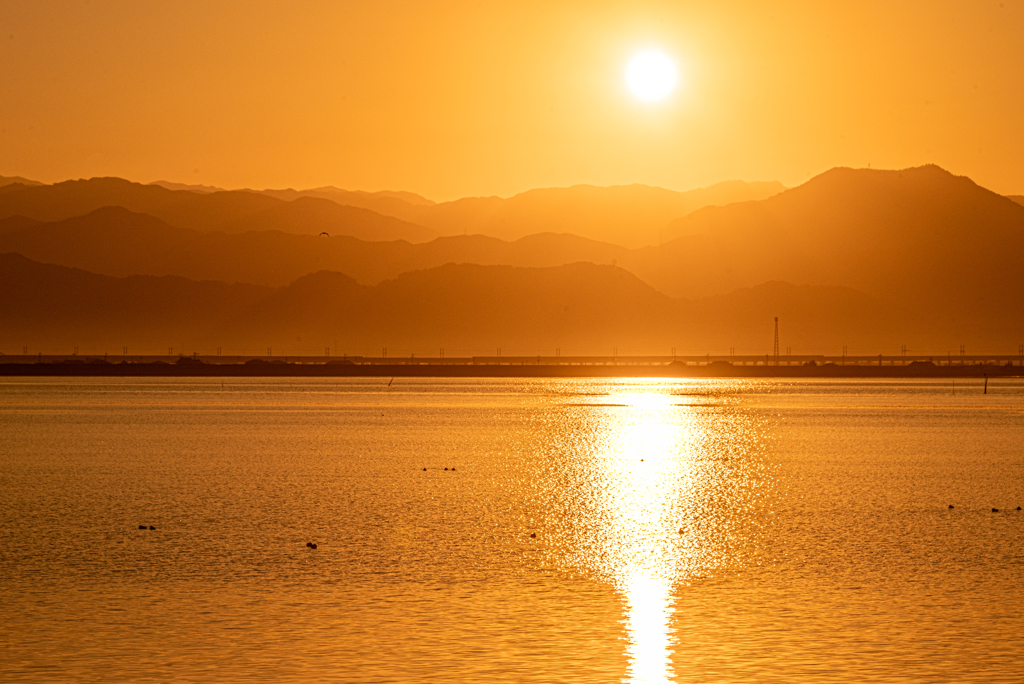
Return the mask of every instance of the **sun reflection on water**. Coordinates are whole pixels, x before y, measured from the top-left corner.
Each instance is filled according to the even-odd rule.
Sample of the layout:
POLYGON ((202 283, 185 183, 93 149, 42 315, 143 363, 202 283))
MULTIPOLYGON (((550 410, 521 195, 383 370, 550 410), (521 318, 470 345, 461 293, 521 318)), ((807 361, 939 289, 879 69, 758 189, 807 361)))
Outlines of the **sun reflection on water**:
POLYGON ((648 683, 670 681, 673 674, 670 657, 672 652, 673 639, 670 633, 670 618, 673 611, 670 600, 671 584, 666 577, 638 568, 624 579, 624 594, 628 609, 625 622, 630 637, 627 651, 630 661, 630 681, 648 683))
POLYGON ((589 487, 575 486, 590 493, 570 524, 574 547, 569 554, 572 564, 590 567, 616 586, 623 597, 630 682, 665 682, 673 680, 673 592, 727 564, 742 532, 732 529, 730 511, 744 506, 753 494, 751 469, 756 470, 757 431, 749 415, 723 404, 707 387, 682 388, 682 393, 715 398, 716 404, 679 403, 679 384, 649 382, 611 386, 603 406, 590 405, 578 429, 590 434, 589 451, 577 466, 589 487))

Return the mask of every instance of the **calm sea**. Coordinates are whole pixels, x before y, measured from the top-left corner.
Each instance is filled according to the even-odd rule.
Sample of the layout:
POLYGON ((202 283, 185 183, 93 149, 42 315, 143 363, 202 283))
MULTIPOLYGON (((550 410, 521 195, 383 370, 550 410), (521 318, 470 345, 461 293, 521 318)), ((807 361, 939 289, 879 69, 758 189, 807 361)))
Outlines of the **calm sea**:
POLYGON ((1024 682, 1024 511, 1024 388, 1024 381, 969 382, 905 381, 561 380, 37 379, 0 378, 0 676, 2 682, 664 682, 1024 682))

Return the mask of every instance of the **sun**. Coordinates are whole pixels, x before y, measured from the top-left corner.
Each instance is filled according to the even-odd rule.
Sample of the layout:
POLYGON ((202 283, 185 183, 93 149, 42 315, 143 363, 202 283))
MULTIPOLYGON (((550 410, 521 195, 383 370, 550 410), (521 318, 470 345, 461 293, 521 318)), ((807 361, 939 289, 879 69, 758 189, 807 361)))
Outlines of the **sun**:
POLYGON ((663 53, 655 51, 645 51, 635 56, 630 63, 626 71, 626 79, 630 89, 636 96, 642 99, 651 101, 663 99, 671 93, 677 84, 677 74, 675 66, 670 58, 663 53))

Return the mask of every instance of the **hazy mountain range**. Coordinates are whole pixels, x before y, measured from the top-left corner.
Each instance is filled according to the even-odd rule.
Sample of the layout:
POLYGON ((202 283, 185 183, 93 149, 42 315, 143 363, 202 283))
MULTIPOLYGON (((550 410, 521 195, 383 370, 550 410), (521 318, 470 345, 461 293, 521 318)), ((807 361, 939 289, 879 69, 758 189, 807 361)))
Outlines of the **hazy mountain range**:
POLYGON ((564 188, 534 189, 509 198, 489 197, 474 197, 428 206, 417 206, 394 216, 429 227, 444 235, 478 233, 509 240, 540 232, 569 233, 596 240, 609 242, 632 248, 659 244, 664 239, 662 232, 670 222, 701 207, 767 198, 785 189, 777 182, 752 183, 733 181, 686 192, 679 192, 643 185, 600 187, 581 185, 564 188))
MULTIPOLYGON (((783 346, 800 353, 850 348, 852 353, 896 352, 903 343, 916 352, 942 353, 965 344, 974 351, 1016 352, 1024 337, 1024 206, 933 166, 897 171, 833 169, 798 187, 761 199, 704 207, 668 221, 661 229, 664 242, 636 249, 565 233, 542 232, 510 241, 482 235, 454 235, 419 242, 316 235, 318 226, 354 225, 372 235, 439 228, 310 195, 273 197, 262 193, 178 190, 105 178, 34 187, 9 183, 0 193, 0 252, 93 272, 68 271, 7 255, 1 263, 5 321, 0 346, 89 344, 174 346, 193 338, 193 345, 246 346, 254 353, 273 345, 284 353, 320 353, 337 339, 350 353, 379 353, 379 347, 427 351, 438 347, 483 353, 502 345, 508 353, 608 353, 616 345, 621 353, 712 352, 762 353, 771 349, 772 316, 783 318, 783 346)), ((572 223, 565 216, 590 217, 638 202, 649 206, 645 221, 668 212, 686 195, 643 186, 579 187, 535 191, 497 202, 480 198, 437 204, 402 197, 402 193, 362 193, 441 216, 501 228, 500 216, 536 216, 535 228, 572 223)), ((628 223, 625 215, 608 219, 607 225, 628 223)), ((752 184, 739 185, 736 193, 757 191, 752 184)))
POLYGON ((34 186, 43 185, 43 183, 18 176, 8 177, 0 176, 0 187, 15 184, 19 184, 27 186, 34 186))
POLYGON ((57 221, 87 214, 103 207, 116 206, 157 218, 172 226, 203 232, 239 233, 254 230, 277 230, 290 233, 315 234, 326 231, 373 240, 395 240, 424 241, 436 236, 435 231, 389 216, 385 216, 360 207, 344 206, 329 200, 313 197, 304 197, 288 202, 264 194, 245 191, 199 192, 167 189, 156 185, 143 185, 116 178, 96 178, 45 185, 31 186, 12 184, 0 187, 0 218, 18 216, 44 221, 57 221))
POLYGON ((791 321, 786 338, 792 345, 838 344, 855 338, 868 345, 882 341, 892 322, 869 296, 840 288, 814 288, 772 283, 704 301, 670 299, 618 267, 580 263, 546 268, 522 268, 454 264, 408 273, 375 286, 363 286, 344 274, 326 271, 310 274, 280 288, 166 277, 136 276, 116 278, 65 267, 36 263, 14 253, 0 255, 0 315, 6 323, 0 330, 0 348, 13 352, 60 349, 67 353, 76 345, 84 353, 151 353, 174 349, 176 353, 211 353, 220 346, 226 354, 264 354, 270 347, 279 355, 342 353, 379 355, 386 346, 393 355, 476 354, 554 354, 557 347, 564 354, 668 354, 672 348, 712 351, 729 345, 758 350, 776 312, 791 321), (829 330, 823 341, 819 327, 829 330))
POLYGON ((540 232, 565 232, 633 247, 659 243, 660 232, 674 219, 703 206, 767 197, 783 189, 778 183, 729 182, 683 193, 640 185, 600 188, 584 186, 535 190, 508 198, 471 198, 437 204, 409 192, 362 193, 329 188, 310 190, 227 191, 168 183, 144 185, 116 178, 97 178, 42 185, 9 184, 0 188, 0 218, 19 216, 44 221, 55 221, 79 216, 112 205, 157 217, 172 226, 204 232, 237 232, 275 230, 291 233, 345 235, 371 241, 405 240, 420 243, 438 236, 478 234, 510 239, 540 232))

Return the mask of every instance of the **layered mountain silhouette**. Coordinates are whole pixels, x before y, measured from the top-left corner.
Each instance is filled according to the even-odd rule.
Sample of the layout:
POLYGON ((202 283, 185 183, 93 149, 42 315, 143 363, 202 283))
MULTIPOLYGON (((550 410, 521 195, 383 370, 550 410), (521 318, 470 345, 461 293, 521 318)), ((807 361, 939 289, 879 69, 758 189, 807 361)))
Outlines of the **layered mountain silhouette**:
POLYGON ((144 349, 153 353, 188 342, 193 345, 206 340, 204 335, 225 320, 249 310, 273 292, 268 288, 245 284, 231 285, 219 282, 199 282, 177 277, 138 276, 119 279, 64 267, 40 264, 18 255, 4 254, 0 256, 0 314, 5 323, 0 329, 3 348, 13 351, 27 345, 34 351, 69 353, 71 346, 80 345, 91 353, 120 352, 123 345, 129 345, 139 353, 144 349))
POLYGON ((239 233, 206 233, 172 226, 156 218, 117 207, 105 207, 84 216, 53 222, 41 222, 16 216, 0 220, 0 252, 16 252, 38 261, 80 268, 105 275, 175 275, 191 278, 281 286, 313 271, 328 270, 343 272, 368 285, 411 271, 439 266, 450 262, 522 266, 551 266, 583 261, 609 264, 629 253, 623 248, 568 235, 545 234, 530 236, 511 243, 483 236, 443 237, 422 245, 405 242, 370 242, 344 236, 295 235, 274 231, 239 233))
POLYGON ((660 249, 640 250, 624 260, 623 265, 665 293, 690 296, 712 295, 772 280, 849 287, 938 316, 957 319, 1021 321, 1024 282, 1024 207, 933 165, 900 171, 833 169, 796 188, 763 201, 704 208, 673 223, 669 229, 677 238, 660 249))
POLYGON ((199 184, 188 184, 161 180, 150 183, 150 185, 159 186, 169 190, 177 191, 181 190, 195 192, 204 194, 227 191, 225 188, 214 186, 199 184))
POLYGON ((65 267, 36 263, 16 254, 2 254, 0 260, 0 315, 6 323, 0 331, 0 347, 65 352, 78 345, 82 353, 118 353, 125 346, 137 353, 161 353, 170 347, 182 353, 210 353, 219 346, 228 354, 263 354, 269 346, 279 355, 320 354, 329 346, 341 353, 378 355, 384 346, 393 354, 435 354, 442 346, 450 354, 491 354, 500 346, 505 354, 552 354, 557 347, 565 354, 657 354, 668 354, 671 348, 708 350, 728 346, 761 352, 770 333, 772 316, 781 313, 791 322, 788 335, 806 345, 830 346, 840 340, 870 346, 892 325, 873 298, 843 289, 798 287, 777 282, 731 295, 699 301, 678 300, 663 295, 619 267, 581 263, 547 268, 525 268, 452 264, 406 274, 373 287, 363 286, 344 274, 325 271, 309 274, 280 289, 141 275, 117 279, 65 267))
POLYGON ((1010 195, 1006 197, 1018 204, 1024 205, 1024 195, 1010 195))
MULTIPOLYGON (((43 183, 18 176, 8 177, 0 176, 0 188, 12 185, 31 186, 38 186, 43 185, 43 183)), ((15 190, 18 188, 9 188, 15 190)))
POLYGON ((260 191, 264 194, 287 201, 292 201, 301 197, 311 197, 333 201, 341 205, 364 208, 387 216, 391 216, 415 222, 418 207, 433 206, 434 202, 415 193, 400 191, 386 191, 370 192, 346 190, 328 186, 306 190, 298 191, 292 189, 276 190, 269 189, 260 191))
POLYGON ((704 206, 767 198, 783 190, 783 186, 776 182, 754 183, 731 181, 687 192, 679 192, 643 185, 599 187, 589 185, 531 190, 509 198, 491 197, 471 197, 427 207, 419 206, 396 216, 430 227, 445 235, 478 233, 509 240, 540 232, 567 233, 633 248, 659 244, 663 239, 662 230, 673 220, 704 206))
POLYGON ((156 217, 173 226, 205 232, 240 232, 268 230, 305 234, 346 235, 374 241, 402 239, 418 243, 440 235, 482 234, 509 240, 541 232, 571 233, 588 238, 628 246, 657 244, 662 230, 670 221, 703 206, 769 196, 782 189, 781 184, 732 182, 683 193, 641 185, 609 187, 580 186, 535 190, 508 198, 472 198, 437 204, 412 193, 396 192, 364 193, 325 188, 309 191, 224 191, 205 186, 189 186, 162 181, 146 185, 115 178, 97 178, 36 186, 10 184, 0 195, 0 219, 15 216, 51 222, 83 215, 107 206, 117 206, 156 217))
POLYGON ((369 240, 427 240, 437 235, 434 231, 393 217, 384 216, 362 208, 342 206, 328 200, 303 198, 288 202, 266 195, 249 191, 222 191, 201 193, 185 190, 172 190, 156 185, 145 185, 115 178, 95 178, 38 186, 8 185, 0 193, 0 218, 19 216, 44 221, 57 221, 84 215, 106 206, 116 206, 157 217, 171 226, 205 232, 244 232, 252 230, 277 230, 302 234, 327 233, 356 236, 369 240))
MULTIPOLYGON (((450 302, 442 281, 456 278, 467 291, 499 292, 498 273, 536 297, 558 300, 563 290, 542 293, 515 279, 544 268, 582 268, 578 261, 625 274, 672 303, 666 321, 692 314, 684 329, 704 331, 690 341, 734 347, 771 327, 772 312, 785 317, 792 337, 810 345, 880 344, 891 353, 901 345, 939 353, 965 344, 974 349, 1013 352, 1024 339, 1024 206, 934 166, 895 171, 833 169, 802 185, 763 199, 702 208, 668 223, 663 244, 634 249, 563 233, 541 233, 510 241, 479 235, 455 235, 423 242, 367 240, 341 235, 293 234, 277 227, 319 226, 342 220, 340 212, 366 212, 365 225, 387 218, 362 208, 344 207, 324 198, 301 196, 288 201, 256 193, 172 191, 108 178, 37 187, 14 184, 0 188, 0 252, 16 252, 35 260, 112 276, 173 276, 277 288, 311 282, 302 278, 320 271, 342 273, 362 301, 371 301, 419 271, 424 291, 450 302), (147 212, 104 206, 71 218, 46 218, 81 209, 96 188, 105 189, 104 201, 115 201, 119 192, 141 205, 148 201, 147 212), (203 229, 186 227, 150 213, 157 210, 180 221, 186 210, 206 217, 203 229), (481 266, 496 290, 466 281, 468 271, 452 269, 481 266)), ((542 305, 497 295, 477 309, 464 302, 459 305, 469 345, 497 335, 494 321, 479 338, 466 332, 478 322, 509 316, 508 302, 551 324, 522 344, 545 344, 556 336, 555 320, 542 305)), ((390 311, 386 319, 353 318, 411 345, 432 335, 402 337, 397 330, 427 330, 427 323, 415 323, 420 311, 433 311, 449 330, 457 324, 427 300, 409 295, 410 311, 398 295, 368 307, 390 311)), ((678 340, 670 346, 683 347, 678 328, 664 329, 653 312, 643 334, 624 340, 678 340)), ((543 189, 528 204, 536 210, 544 197, 553 198, 552 216, 569 204, 558 193, 576 198, 591 191, 584 186, 551 192, 543 189)), ((605 290, 593 284, 594 301, 613 301, 605 290)), ((419 209, 451 211, 443 205, 421 204, 419 209)), ((638 311, 655 311, 639 300, 630 304, 638 311)), ((626 194, 659 190, 630 185, 626 194)), ((563 308, 566 325, 579 327, 563 308)), ((569 291, 557 278, 548 284, 569 291)), ((378 224, 376 236, 385 235, 386 225, 378 224)), ((513 329, 531 329, 521 319, 513 329)), ((273 325, 260 335, 270 338, 273 325)))

